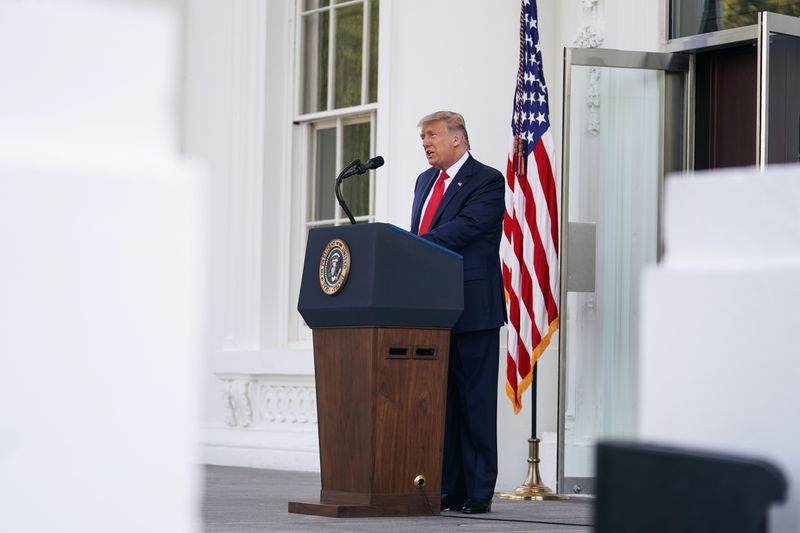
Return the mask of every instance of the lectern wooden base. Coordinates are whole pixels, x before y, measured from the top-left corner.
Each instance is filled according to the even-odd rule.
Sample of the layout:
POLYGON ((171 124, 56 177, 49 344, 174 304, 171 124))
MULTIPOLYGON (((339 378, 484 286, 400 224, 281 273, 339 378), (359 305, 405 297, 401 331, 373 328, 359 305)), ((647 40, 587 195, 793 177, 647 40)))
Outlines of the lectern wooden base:
POLYGON ((337 518, 400 516, 439 515, 440 498, 439 494, 429 494, 430 506, 421 493, 416 493, 411 495, 390 497, 385 500, 378 499, 372 504, 339 504, 316 502, 289 502, 289 512, 337 518))
POLYGON ((444 419, 450 330, 374 327, 315 328, 313 334, 322 485, 319 503, 289 502, 289 512, 335 517, 430 515, 439 513, 444 419), (418 488, 419 476, 424 477, 424 487, 418 488))

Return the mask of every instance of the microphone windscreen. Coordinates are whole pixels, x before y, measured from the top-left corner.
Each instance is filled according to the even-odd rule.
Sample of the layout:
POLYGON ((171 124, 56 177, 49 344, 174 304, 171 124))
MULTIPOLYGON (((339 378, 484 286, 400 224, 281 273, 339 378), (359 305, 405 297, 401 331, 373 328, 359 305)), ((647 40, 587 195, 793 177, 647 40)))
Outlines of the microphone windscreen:
POLYGON ((377 156, 367 161, 365 165, 364 165, 366 169, 375 169, 380 167, 384 165, 384 158, 381 156, 377 156))

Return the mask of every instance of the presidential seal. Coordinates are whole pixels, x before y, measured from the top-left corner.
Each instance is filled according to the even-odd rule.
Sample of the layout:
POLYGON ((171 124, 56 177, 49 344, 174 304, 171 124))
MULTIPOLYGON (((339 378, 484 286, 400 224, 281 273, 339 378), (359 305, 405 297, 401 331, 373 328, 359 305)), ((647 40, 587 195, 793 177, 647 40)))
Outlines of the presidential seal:
POLYGON ((350 252, 346 243, 340 239, 333 239, 328 243, 323 252, 320 260, 319 279, 321 288, 326 294, 331 296, 340 292, 347 280, 350 268, 350 252))

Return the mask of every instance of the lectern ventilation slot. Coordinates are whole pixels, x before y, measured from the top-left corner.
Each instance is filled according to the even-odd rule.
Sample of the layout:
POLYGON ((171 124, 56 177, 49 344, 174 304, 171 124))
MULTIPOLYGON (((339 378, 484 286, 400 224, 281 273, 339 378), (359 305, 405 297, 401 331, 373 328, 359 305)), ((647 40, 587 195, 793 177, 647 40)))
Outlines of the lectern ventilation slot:
POLYGON ((409 346, 389 346, 388 349, 387 358, 394 359, 404 359, 409 357, 409 346))
POLYGON ((419 346, 415 348, 414 359, 436 359, 436 347, 432 346, 419 346))

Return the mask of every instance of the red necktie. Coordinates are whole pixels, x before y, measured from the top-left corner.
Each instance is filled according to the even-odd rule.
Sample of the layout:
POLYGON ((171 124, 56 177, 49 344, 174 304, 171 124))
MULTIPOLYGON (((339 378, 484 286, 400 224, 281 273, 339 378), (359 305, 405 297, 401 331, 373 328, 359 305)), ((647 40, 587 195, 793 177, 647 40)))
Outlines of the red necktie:
POLYGON ((435 184, 418 231, 418 235, 422 235, 428 231, 436 211, 443 196, 444 190, 444 181, 449 177, 444 170, 441 173, 435 184))

